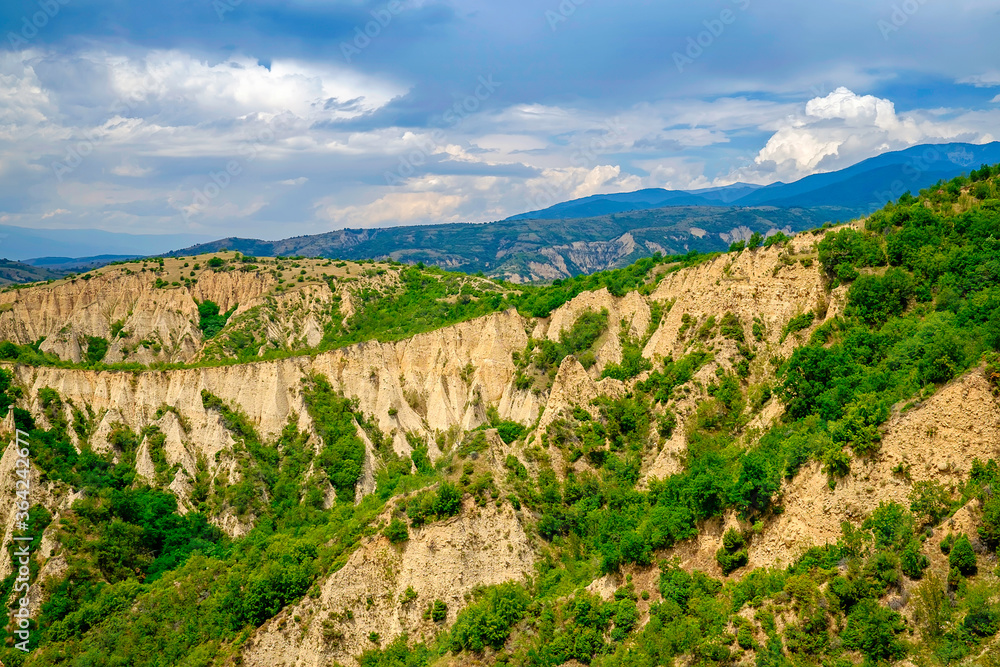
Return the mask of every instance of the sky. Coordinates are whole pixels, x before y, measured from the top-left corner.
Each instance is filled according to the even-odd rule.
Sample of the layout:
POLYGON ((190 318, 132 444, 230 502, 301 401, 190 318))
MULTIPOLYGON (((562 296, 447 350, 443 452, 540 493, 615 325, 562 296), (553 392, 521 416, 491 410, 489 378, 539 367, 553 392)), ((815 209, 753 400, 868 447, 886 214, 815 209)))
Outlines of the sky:
POLYGON ((158 0, 6 0, 0 8, 0 224, 42 229, 94 229, 139 234, 190 234, 275 239, 336 229, 497 220, 573 198, 652 187, 688 189, 742 182, 766 184, 842 168, 881 153, 923 143, 994 141, 1000 134, 1000 0, 713 0, 696 4, 647 0, 158 0))

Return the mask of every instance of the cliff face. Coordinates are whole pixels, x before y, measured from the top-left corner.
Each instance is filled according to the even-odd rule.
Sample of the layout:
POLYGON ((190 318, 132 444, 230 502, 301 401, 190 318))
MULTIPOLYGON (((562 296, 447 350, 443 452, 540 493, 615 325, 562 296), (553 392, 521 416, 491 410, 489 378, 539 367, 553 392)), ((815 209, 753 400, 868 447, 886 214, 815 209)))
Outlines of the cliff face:
POLYGON ((803 234, 794 238, 786 248, 775 246, 721 257, 714 261, 668 275, 653 293, 651 299, 674 303, 662 324, 650 339, 644 351, 645 356, 682 354, 691 338, 682 338, 683 317, 687 315, 702 323, 710 316, 720 319, 726 313, 732 313, 739 319, 748 341, 755 345, 763 345, 777 353, 786 354, 802 340, 793 336, 782 339, 784 326, 794 317, 812 310, 818 314, 816 324, 837 315, 842 309, 843 291, 826 294, 814 246, 822 236, 803 234), (762 340, 756 341, 751 333, 755 318, 760 321, 765 332, 762 340))
MULTIPOLYGON (((221 313, 230 312, 234 329, 250 329, 265 342, 264 349, 301 349, 318 344, 327 325, 351 313, 340 314, 336 304, 350 297, 351 289, 377 288, 391 280, 394 273, 383 268, 383 277, 364 276, 358 264, 339 266, 324 260, 257 260, 258 265, 238 260, 232 252, 212 256, 227 261, 223 267, 208 267, 210 257, 129 263, 104 267, 79 277, 61 280, 56 283, 0 292, 0 339, 28 345, 42 340, 40 349, 76 363, 85 357, 90 336, 104 339, 109 343, 104 362, 191 362, 203 356, 205 340, 198 305, 208 300, 218 305, 221 313)), ((220 356, 210 347, 207 357, 220 356)))
MULTIPOLYGON (((195 477, 197 456, 205 456, 213 477, 228 465, 220 453, 231 450, 233 442, 216 411, 204 409, 201 392, 205 389, 246 414, 264 439, 275 439, 291 418, 301 430, 316 433, 303 401, 302 379, 313 372, 327 377, 345 395, 358 399, 361 412, 373 416, 382 431, 393 434, 396 451, 408 455, 411 449, 404 434, 408 431, 422 436, 434 444, 436 432, 474 428, 485 420, 485 406, 500 405, 504 419, 514 414, 528 422, 539 410, 539 398, 511 387, 515 370, 511 352, 523 349, 528 342, 523 319, 512 310, 394 343, 369 342, 312 357, 296 357, 277 361, 168 371, 122 372, 15 367, 17 380, 26 390, 28 408, 41 415, 39 389, 54 388, 64 400, 66 420, 73 420, 69 404, 92 410, 97 417, 88 444, 97 451, 108 451, 108 436, 115 424, 124 424, 137 433, 155 424, 167 435, 166 457, 169 465, 180 464, 176 482, 195 477), (183 429, 177 415, 184 417, 183 429), (470 363, 474 372, 465 372, 470 363)), ((441 454, 432 443, 431 457, 441 454)))
POLYGON ((397 547, 381 536, 368 540, 350 558, 343 568, 321 582, 317 596, 304 598, 259 629, 247 643, 243 653, 244 663, 253 667, 266 667, 282 663, 305 667, 319 667, 335 661, 346 664, 374 645, 369 637, 374 632, 387 642, 404 633, 415 639, 428 641, 443 627, 425 616, 426 609, 438 599, 448 606, 446 624, 454 621, 468 594, 477 587, 521 580, 534 571, 535 553, 518 517, 508 505, 499 510, 488 504, 482 509, 467 501, 460 516, 411 532, 410 539, 397 547), (408 589, 417 595, 412 599, 406 598, 408 589))

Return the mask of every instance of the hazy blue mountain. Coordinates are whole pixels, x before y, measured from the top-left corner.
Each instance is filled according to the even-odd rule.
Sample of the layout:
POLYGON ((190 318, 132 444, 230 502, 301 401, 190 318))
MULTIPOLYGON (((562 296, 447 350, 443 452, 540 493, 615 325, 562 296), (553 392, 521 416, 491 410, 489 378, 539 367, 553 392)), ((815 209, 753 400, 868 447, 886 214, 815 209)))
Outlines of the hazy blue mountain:
POLYGON ((736 205, 747 206, 769 205, 787 207, 838 206, 860 215, 871 213, 908 191, 913 194, 942 180, 950 179, 986 164, 1000 163, 1000 141, 982 145, 964 144, 923 145, 874 157, 839 171, 813 175, 790 184, 778 183, 761 188, 735 201, 736 205))
POLYGON ((645 189, 636 192, 598 195, 560 203, 545 209, 513 216, 508 220, 529 219, 567 219, 673 206, 729 205, 740 206, 778 206, 786 208, 830 207, 839 211, 834 220, 841 221, 868 214, 910 190, 913 194, 941 180, 947 180, 985 164, 1000 163, 1000 141, 983 145, 961 143, 917 146, 901 151, 885 153, 839 171, 813 175, 792 183, 778 182, 764 187, 739 183, 723 187, 684 191, 645 189))
POLYGON ((49 257, 77 258, 110 255, 144 256, 163 253, 175 248, 207 241, 212 237, 189 234, 144 235, 110 232, 92 229, 35 229, 0 225, 0 257, 18 260, 49 257))
POLYGON ((726 203, 718 191, 711 192, 704 196, 683 191, 674 191, 662 189, 646 189, 635 192, 604 195, 597 195, 561 203, 543 210, 530 212, 510 217, 506 220, 539 219, 564 219, 590 217, 632 211, 659 208, 667 206, 702 206, 726 203))
POLYGON ((689 194, 696 195, 709 200, 726 204, 732 203, 764 186, 752 184, 737 183, 732 185, 719 187, 708 188, 688 191, 689 194))

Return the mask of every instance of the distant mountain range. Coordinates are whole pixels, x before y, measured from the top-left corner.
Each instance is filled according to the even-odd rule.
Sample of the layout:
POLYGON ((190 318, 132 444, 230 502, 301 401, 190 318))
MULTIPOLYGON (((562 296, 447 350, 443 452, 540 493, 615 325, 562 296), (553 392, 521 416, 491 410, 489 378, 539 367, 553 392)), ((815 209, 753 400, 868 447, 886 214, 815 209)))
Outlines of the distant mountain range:
POLYGON ((590 217, 618 213, 667 207, 686 206, 725 206, 733 203, 761 188, 760 186, 739 183, 729 186, 701 190, 679 191, 660 189, 645 189, 634 192, 605 195, 597 195, 561 203, 545 209, 512 216, 506 220, 545 219, 566 219, 590 217))
POLYGON ((260 256, 319 256, 351 260, 389 257, 403 262, 431 264, 472 273, 478 272, 516 282, 554 279, 627 265, 646 255, 684 253, 690 250, 711 251, 726 250, 732 241, 749 238, 753 232, 766 234, 781 230, 786 233, 818 227, 837 212, 829 209, 786 209, 774 207, 674 206, 570 220, 511 220, 482 224, 451 224, 356 230, 344 230, 271 242, 251 239, 229 238, 172 252, 170 256, 184 256, 229 250, 260 256))
POLYGON ((175 248, 211 240, 211 237, 191 234, 175 234, 153 235, 131 234, 91 229, 37 229, 0 225, 0 257, 20 261, 56 257, 78 261, 73 258, 87 258, 105 255, 126 256, 144 256, 167 252, 175 248))
POLYGON ((592 196, 561 203, 545 209, 512 216, 509 220, 534 219, 564 219, 596 216, 671 206, 776 206, 786 208, 804 208, 827 207, 840 210, 838 222, 869 214, 908 191, 913 194, 942 180, 950 179, 986 164, 1000 163, 1000 141, 984 145, 964 144, 922 145, 901 151, 888 153, 866 160, 843 170, 810 176, 790 184, 780 182, 761 187, 742 183, 711 189, 679 191, 659 189, 646 189, 635 192, 592 196))
POLYGON ((337 231, 273 241, 232 237, 208 242, 193 236, 136 236, 88 230, 34 230, 0 226, 0 257, 23 259, 34 257, 28 264, 58 272, 89 269, 124 257, 157 254, 183 256, 228 249, 259 256, 292 255, 354 259, 391 257, 404 262, 422 262, 473 273, 480 272, 518 282, 550 279, 622 266, 655 252, 672 253, 725 250, 732 241, 749 238, 752 233, 796 232, 867 215, 909 191, 913 193, 986 164, 1000 163, 1000 141, 984 145, 962 144, 925 145, 877 156, 840 171, 814 175, 792 183, 776 183, 766 186, 739 183, 728 186, 686 191, 646 189, 635 192, 590 196, 487 224, 448 224, 337 231))
POLYGON ((634 192, 586 197, 488 224, 452 224, 339 231, 274 241, 228 238, 179 250, 170 255, 189 255, 228 249, 261 256, 284 255, 320 256, 351 259, 391 257, 400 261, 425 263, 498 277, 518 282, 551 279, 623 266, 656 252, 724 251, 732 241, 747 239, 753 233, 798 232, 830 222, 840 222, 867 215, 909 191, 915 193, 943 179, 952 178, 986 163, 1000 163, 1000 141, 986 145, 954 144, 917 147, 872 158, 841 171, 811 176, 791 184, 777 183, 764 187, 746 184, 687 191, 647 189, 634 192))

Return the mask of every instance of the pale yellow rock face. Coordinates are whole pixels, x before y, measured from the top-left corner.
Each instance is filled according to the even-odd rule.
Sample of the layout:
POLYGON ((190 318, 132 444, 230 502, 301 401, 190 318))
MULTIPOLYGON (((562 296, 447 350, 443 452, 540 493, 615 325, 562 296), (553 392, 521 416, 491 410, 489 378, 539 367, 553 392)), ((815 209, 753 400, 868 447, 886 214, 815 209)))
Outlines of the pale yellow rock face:
MULTIPOLYGON (((252 316, 253 310, 266 309, 266 316, 257 318, 253 330, 276 348, 299 349, 315 346, 322 340, 324 325, 339 300, 341 318, 354 314, 354 289, 388 289, 399 283, 397 270, 382 269, 382 273, 362 271, 358 265, 344 269, 330 266, 323 260, 302 260, 303 269, 284 269, 287 279, 305 269, 304 283, 291 280, 280 282, 275 271, 242 270, 243 262, 231 262, 236 270, 213 271, 204 266, 193 272, 193 266, 208 258, 189 259, 187 268, 179 259, 166 259, 164 271, 154 274, 155 262, 106 267, 86 274, 90 277, 61 280, 56 283, 0 292, 0 339, 26 345, 44 338, 41 349, 77 363, 81 360, 88 335, 104 338, 110 342, 105 362, 190 362, 200 359, 207 350, 199 322, 198 302, 213 301, 223 313, 235 308, 230 323, 252 316), (112 325, 119 323, 126 335, 112 337, 112 325), (191 279, 197 281, 186 287, 181 281, 191 279), (155 280, 164 281, 157 288, 155 280)), ((232 261, 233 253, 219 253, 232 261)))
MULTIPOLYGON (((650 297, 655 300, 674 303, 662 324, 647 344, 644 353, 647 357, 680 355, 684 346, 678 335, 684 314, 703 319, 713 315, 719 320, 726 312, 732 312, 741 321, 749 342, 754 318, 759 318, 766 327, 765 343, 786 354, 797 346, 796 337, 790 336, 779 346, 783 327, 794 317, 811 310, 826 310, 825 317, 832 317, 837 311, 828 304, 829 299, 814 254, 812 266, 806 267, 800 262, 786 264, 781 260, 782 248, 774 247, 721 256, 713 261, 666 276, 650 297)), ((804 233, 791 242, 791 254, 804 256, 813 253, 812 244, 820 238, 804 233)), ((821 324, 825 319, 821 315, 813 326, 821 324)))
POLYGON ((384 645, 404 632, 416 640, 430 640, 442 626, 421 618, 428 605, 439 599, 448 604, 448 625, 454 621, 459 610, 466 605, 465 596, 478 586, 522 580, 533 571, 535 555, 528 538, 509 504, 498 510, 491 503, 480 509, 467 499, 459 516, 411 531, 409 540, 395 547, 382 536, 369 539, 349 559, 342 569, 320 582, 318 598, 305 597, 299 604, 291 606, 255 633, 247 643, 243 653, 244 664, 254 667, 269 667, 280 664, 309 667, 330 665, 332 660, 347 665, 356 664, 355 657, 373 646, 368 635, 378 632, 384 645), (404 592, 411 587, 417 594, 415 601, 403 603, 404 592), (324 638, 324 621, 328 634, 324 638))
MULTIPOLYGON (((1000 402, 993 396, 982 370, 978 369, 954 381, 918 406, 892 417, 883 428, 884 433, 880 453, 870 460, 851 457, 851 474, 839 480, 833 490, 828 487, 826 475, 817 461, 804 466, 794 479, 785 482, 781 489, 783 513, 764 527, 763 533, 753 538, 749 548, 749 568, 791 563, 808 548, 836 542, 841 535, 841 524, 846 521, 858 524, 883 502, 894 502, 909 507, 912 484, 921 481, 936 481, 947 487, 967 481, 973 459, 985 460, 1000 457, 1000 402), (909 465, 910 479, 892 471, 900 464, 909 465)), ((709 521, 697 539, 677 550, 685 566, 702 569, 722 576, 714 559, 725 530, 738 524, 734 515, 728 515, 724 521, 709 521)), ((924 552, 933 558, 941 533, 932 547, 927 546, 924 552)))
MULTIPOLYGON (((505 395, 512 402, 500 415, 507 419, 509 409, 528 422, 538 411, 538 399, 527 392, 514 392, 511 384, 515 371, 511 353, 527 346, 523 319, 511 310, 394 343, 369 342, 319 355, 248 364, 157 372, 118 372, 16 367, 17 379, 31 399, 28 405, 36 414, 41 413, 37 390, 47 387, 57 390, 62 398, 78 406, 89 405, 99 417, 89 443, 97 451, 108 451, 108 436, 119 422, 138 432, 155 422, 167 436, 166 453, 169 464, 179 463, 188 477, 194 479, 198 455, 204 456, 213 475, 233 464, 225 455, 234 443, 216 411, 204 409, 201 393, 205 389, 246 413, 263 438, 275 439, 291 418, 301 430, 316 433, 303 401, 302 379, 313 372, 326 376, 345 395, 357 398, 362 412, 374 416, 383 432, 397 431, 393 446, 401 453, 410 453, 404 431, 414 431, 433 443, 435 433, 454 427, 474 428, 484 421, 486 405, 500 405, 505 395), (172 406, 184 417, 188 430, 184 433, 176 416, 167 411, 157 421, 156 412, 163 406, 172 406), (416 410, 406 402, 405 391, 413 391, 422 401, 416 410), (463 372, 470 363, 474 371, 463 379, 463 372), (389 408, 399 411, 390 417, 389 408)), ((151 476, 151 465, 140 450, 140 475, 151 476)), ((431 456, 440 455, 434 445, 431 456)))

